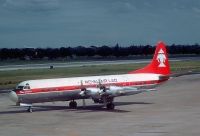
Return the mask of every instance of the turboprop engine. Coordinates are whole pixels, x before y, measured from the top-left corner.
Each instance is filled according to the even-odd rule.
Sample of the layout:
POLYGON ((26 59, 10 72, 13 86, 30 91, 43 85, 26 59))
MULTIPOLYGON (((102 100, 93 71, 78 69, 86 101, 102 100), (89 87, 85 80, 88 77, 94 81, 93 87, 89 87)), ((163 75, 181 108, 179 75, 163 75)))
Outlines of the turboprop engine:
POLYGON ((80 93, 81 96, 89 96, 93 98, 94 97, 98 99, 100 98, 100 94, 101 90, 100 88, 87 88, 82 91, 80 93))
POLYGON ((117 96, 123 94, 124 90, 122 87, 114 86, 109 86, 106 91, 106 93, 107 93, 112 96, 117 96))
POLYGON ((99 99, 106 95, 107 96, 113 97, 123 94, 123 89, 122 87, 114 86, 108 86, 110 87, 98 88, 93 88, 95 87, 91 88, 87 88, 83 91, 81 91, 80 95, 82 96, 86 96, 86 95, 91 97, 95 99, 99 99))

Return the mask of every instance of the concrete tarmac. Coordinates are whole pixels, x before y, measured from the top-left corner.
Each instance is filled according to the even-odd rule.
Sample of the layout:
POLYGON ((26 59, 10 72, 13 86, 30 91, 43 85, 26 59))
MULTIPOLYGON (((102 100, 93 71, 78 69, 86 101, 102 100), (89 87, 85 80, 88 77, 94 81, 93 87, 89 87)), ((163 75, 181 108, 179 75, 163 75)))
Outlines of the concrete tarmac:
MULTIPOLYGON (((69 109, 66 105, 68 105, 68 102, 59 102, 53 103, 35 104, 35 108, 33 113, 27 113, 24 108, 15 106, 5 95, 0 95, 0 136, 74 136, 200 136, 200 75, 196 74, 197 75, 191 75, 183 76, 172 79, 159 87, 157 92, 152 92, 129 96, 119 97, 115 99, 116 109, 112 111, 108 111, 100 106, 95 104, 90 99, 85 102, 89 105, 84 108, 81 106, 76 110, 69 109)), ((81 105, 81 100, 77 103, 81 105)))

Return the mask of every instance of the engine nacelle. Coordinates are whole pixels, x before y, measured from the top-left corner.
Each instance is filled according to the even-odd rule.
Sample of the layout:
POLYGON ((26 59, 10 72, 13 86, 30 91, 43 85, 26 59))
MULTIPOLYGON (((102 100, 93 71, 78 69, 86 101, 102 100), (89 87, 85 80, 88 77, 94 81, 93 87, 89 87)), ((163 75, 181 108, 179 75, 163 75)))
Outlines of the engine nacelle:
POLYGON ((112 102, 114 97, 124 94, 122 93, 124 92, 122 87, 114 86, 110 86, 108 87, 104 88, 106 89, 94 88, 87 88, 87 95, 88 95, 92 98, 95 103, 103 103, 103 98, 101 97, 105 96, 109 96, 105 99, 108 99, 105 101, 110 101, 112 102))
POLYGON ((122 87, 114 86, 109 86, 106 91, 109 95, 116 96, 117 96, 123 93, 123 88, 122 87))
POLYGON ((108 86, 110 87, 106 87, 105 90, 98 88, 93 87, 91 88, 87 88, 86 91, 86 95, 90 96, 95 99, 101 99, 102 95, 107 95, 113 97, 118 96, 122 94, 124 93, 122 92, 124 92, 122 87, 114 86, 108 86))
POLYGON ((91 96, 91 97, 96 99, 100 99, 101 97, 100 92, 101 94, 101 89, 99 88, 87 88, 87 95, 91 96))

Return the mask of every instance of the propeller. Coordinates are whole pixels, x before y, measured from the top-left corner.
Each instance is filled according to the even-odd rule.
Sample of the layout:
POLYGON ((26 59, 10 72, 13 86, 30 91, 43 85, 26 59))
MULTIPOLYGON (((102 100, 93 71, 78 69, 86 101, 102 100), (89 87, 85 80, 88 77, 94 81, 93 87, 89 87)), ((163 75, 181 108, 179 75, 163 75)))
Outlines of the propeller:
POLYGON ((81 96, 85 96, 87 94, 86 90, 87 91, 83 84, 83 81, 81 79, 81 84, 80 88, 81 90, 80 94, 81 96))
MULTIPOLYGON (((83 81, 81 79, 81 88, 80 86, 81 90, 80 95, 82 96, 86 96, 87 92, 85 91, 87 91, 83 84, 83 81)), ((82 101, 83 107, 87 106, 86 105, 85 98, 83 98, 82 101)))
POLYGON ((80 84, 80 88, 81 90, 80 95, 83 96, 82 103, 83 103, 83 107, 87 106, 86 105, 85 98, 85 96, 90 96, 90 94, 92 98, 95 93, 96 92, 103 100, 105 105, 106 101, 106 100, 108 96, 107 89, 109 89, 104 86, 106 85, 103 85, 101 80, 99 78, 98 82, 97 87, 92 89, 92 88, 85 89, 87 88, 84 86, 82 79, 80 82, 81 86, 80 84))
POLYGON ((100 91, 99 93, 101 96, 106 94, 106 92, 107 88, 103 85, 102 84, 100 78, 99 81, 98 79, 99 83, 97 87, 99 87, 100 91))

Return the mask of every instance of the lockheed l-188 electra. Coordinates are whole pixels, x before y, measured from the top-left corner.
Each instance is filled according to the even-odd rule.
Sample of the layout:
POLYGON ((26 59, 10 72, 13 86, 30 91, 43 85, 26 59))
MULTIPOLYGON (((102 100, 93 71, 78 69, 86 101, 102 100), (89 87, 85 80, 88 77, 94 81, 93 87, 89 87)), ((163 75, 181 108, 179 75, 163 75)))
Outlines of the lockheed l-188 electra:
POLYGON ((69 108, 77 108, 77 104, 76 100, 83 99, 83 105, 85 105, 85 99, 92 99, 96 103, 104 104, 105 107, 110 110, 115 108, 114 101, 115 97, 138 94, 144 92, 155 91, 157 86, 169 79, 170 72, 170 68, 168 60, 168 57, 165 44, 162 42, 158 42, 152 61, 148 65, 143 68, 133 71, 128 72, 127 74, 115 75, 90 76, 82 77, 61 78, 53 79, 48 79, 30 80, 24 81, 18 84, 14 90, 9 93, 10 99, 16 103, 16 105, 23 106, 28 106, 27 111, 32 112, 32 107, 34 103, 48 102, 59 101, 69 101, 69 108))

